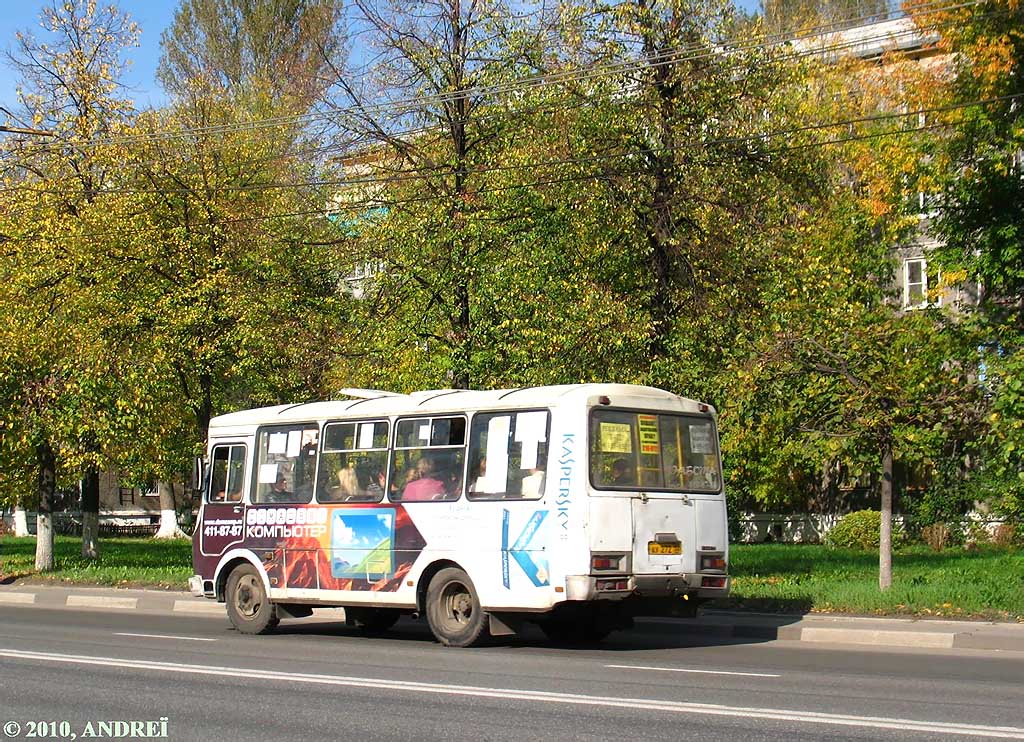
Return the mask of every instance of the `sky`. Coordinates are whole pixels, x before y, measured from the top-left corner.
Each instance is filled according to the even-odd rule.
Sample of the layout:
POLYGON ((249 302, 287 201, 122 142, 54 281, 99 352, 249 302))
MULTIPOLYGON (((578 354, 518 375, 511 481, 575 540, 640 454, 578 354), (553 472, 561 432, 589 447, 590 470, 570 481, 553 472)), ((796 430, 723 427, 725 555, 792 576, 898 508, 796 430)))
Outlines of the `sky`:
MULTIPOLYGON (((166 99, 154 77, 160 54, 160 35, 171 23, 179 0, 120 0, 117 5, 131 16, 141 27, 140 48, 128 50, 126 57, 132 61, 124 80, 138 108, 161 105, 166 99)), ((42 4, 39 0, 0 0, 0 48, 6 52, 13 49, 16 31, 42 32, 39 26, 39 10, 42 4)), ((17 102, 15 94, 16 81, 14 72, 6 64, 5 59, 0 59, 0 106, 15 110, 17 102)))

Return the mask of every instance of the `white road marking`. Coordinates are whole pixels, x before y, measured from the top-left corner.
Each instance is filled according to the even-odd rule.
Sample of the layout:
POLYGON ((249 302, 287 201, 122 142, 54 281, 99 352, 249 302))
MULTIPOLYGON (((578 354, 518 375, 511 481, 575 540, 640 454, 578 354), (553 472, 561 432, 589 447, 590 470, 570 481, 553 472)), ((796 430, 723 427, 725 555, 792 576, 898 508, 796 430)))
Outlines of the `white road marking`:
POLYGON ((0 603, 7 604, 34 604, 36 599, 36 594, 32 593, 14 592, 0 591, 0 603))
POLYGON ((606 668, 635 670, 705 674, 753 677, 777 678, 782 675, 763 673, 722 671, 714 670, 693 669, 647 666, 620 665, 605 665, 606 668))
POLYGON ((137 633, 121 632, 114 632, 114 636, 138 637, 143 638, 166 639, 179 640, 214 642, 218 640, 215 638, 206 638, 183 636, 137 633))
POLYGON ((955 633, 944 633, 925 631, 892 631, 865 629, 805 627, 801 629, 801 641, 829 642, 882 645, 910 646, 936 648, 954 648, 955 633))
POLYGON ((225 615, 226 608, 224 604, 210 601, 205 602, 201 602, 186 600, 175 600, 173 607, 173 612, 181 612, 201 614, 212 614, 225 615))
POLYGON ((66 606, 71 607, 114 608, 119 609, 135 609, 137 606, 138 598, 128 598, 101 596, 81 595, 69 595, 66 599, 66 606))
POLYGON ((1011 739, 1024 739, 1024 728, 863 716, 780 709, 732 706, 637 698, 597 696, 516 689, 452 685, 358 677, 308 674, 233 667, 210 666, 109 658, 105 657, 0 649, 0 657, 46 662, 137 669, 148 671, 240 678, 247 681, 260 680, 380 689, 418 693, 513 700, 626 709, 633 711, 639 709, 672 713, 761 719, 854 727, 947 734, 962 737, 969 736, 1011 739))

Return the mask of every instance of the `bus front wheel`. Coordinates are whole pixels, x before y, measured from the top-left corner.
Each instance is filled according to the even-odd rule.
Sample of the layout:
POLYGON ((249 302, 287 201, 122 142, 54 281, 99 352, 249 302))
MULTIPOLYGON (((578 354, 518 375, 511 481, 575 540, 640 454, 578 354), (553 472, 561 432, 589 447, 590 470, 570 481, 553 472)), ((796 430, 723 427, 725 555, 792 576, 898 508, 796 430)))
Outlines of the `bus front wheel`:
POLYGON ((259 572, 250 564, 244 564, 234 569, 229 575, 226 587, 227 614, 231 623, 241 634, 261 634, 268 633, 276 627, 280 619, 276 606, 270 602, 259 572))
POLYGON ((434 576, 429 585, 426 598, 426 614, 429 626, 436 639, 445 646, 458 647, 468 647, 480 643, 486 636, 487 618, 481 608, 474 586, 466 573, 459 568, 444 568, 434 576))

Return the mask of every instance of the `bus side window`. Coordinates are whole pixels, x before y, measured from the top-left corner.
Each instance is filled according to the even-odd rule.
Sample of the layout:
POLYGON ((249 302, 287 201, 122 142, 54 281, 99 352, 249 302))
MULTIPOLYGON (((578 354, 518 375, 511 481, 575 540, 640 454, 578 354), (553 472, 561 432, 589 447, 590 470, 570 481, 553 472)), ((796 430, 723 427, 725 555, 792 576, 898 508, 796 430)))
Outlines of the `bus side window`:
POLYGON ((466 445, 466 419, 462 415, 432 418, 419 418, 399 420, 396 426, 394 453, 390 475, 390 498, 395 501, 444 501, 457 500, 462 494, 466 445))
POLYGON ((501 499, 538 499, 543 496, 547 463, 549 414, 544 410, 475 414, 471 430, 468 498, 476 500, 501 499))
POLYGON ((252 503, 278 503, 303 504, 312 501, 319 432, 318 425, 311 423, 273 426, 260 429, 257 442, 256 482, 252 503))
POLYGON ((230 450, 230 446, 216 446, 213 451, 209 482, 208 502, 225 502, 227 495, 228 463, 230 450))
POLYGON ((342 502, 346 501, 379 502, 383 497, 387 465, 389 425, 385 420, 349 423, 330 423, 325 426, 317 482, 317 502, 342 502))
POLYGON ((209 502, 241 502, 243 493, 244 483, 245 456, 246 450, 245 445, 224 445, 215 447, 213 452, 210 478, 209 497, 209 502))

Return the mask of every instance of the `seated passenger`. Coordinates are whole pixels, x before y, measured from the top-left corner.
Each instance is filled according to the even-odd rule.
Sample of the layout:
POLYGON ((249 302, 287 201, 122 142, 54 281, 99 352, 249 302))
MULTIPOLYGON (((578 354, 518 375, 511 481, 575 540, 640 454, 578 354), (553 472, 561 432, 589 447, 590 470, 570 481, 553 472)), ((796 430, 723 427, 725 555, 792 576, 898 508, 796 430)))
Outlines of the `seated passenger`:
POLYGON ((264 502, 286 502, 290 501, 292 493, 288 490, 286 478, 283 473, 279 473, 276 480, 270 487, 266 494, 264 502))
POLYGON ((433 460, 425 455, 417 462, 416 473, 417 477, 406 484, 400 499, 404 501, 426 501, 444 497, 446 493, 445 484, 436 474, 433 460))
POLYGON ((632 466, 625 458, 619 458, 613 462, 611 476, 608 484, 617 487, 635 485, 635 478, 632 466))
POLYGON ((526 499, 536 499, 540 497, 543 491, 544 479, 544 470, 537 468, 532 468, 529 474, 522 479, 521 496, 526 499))

